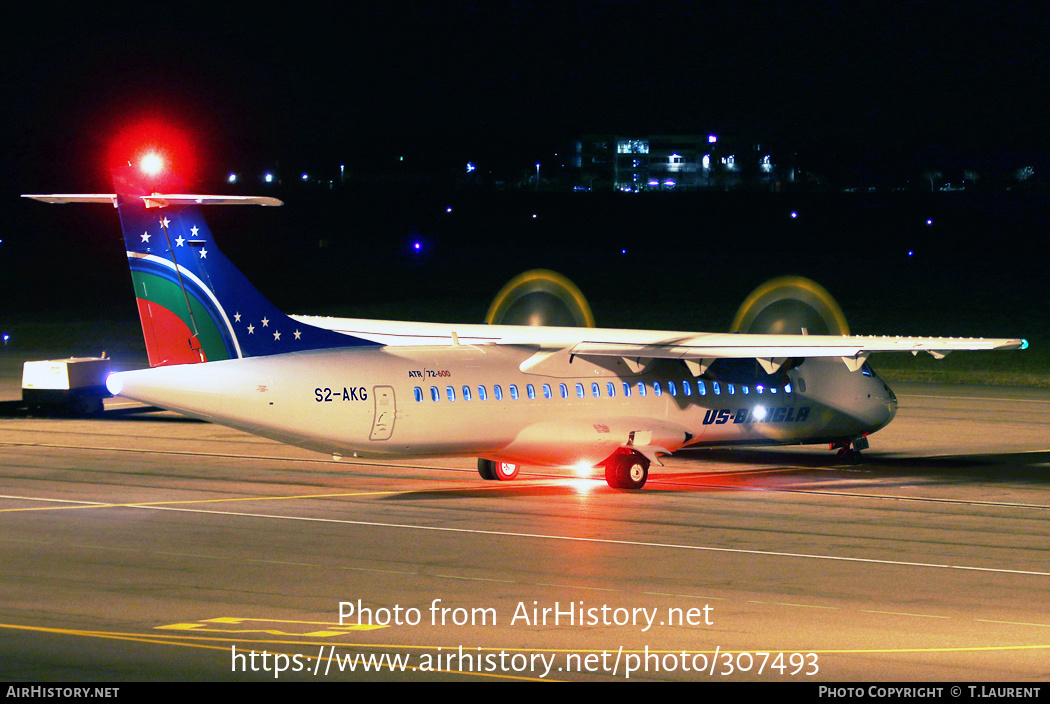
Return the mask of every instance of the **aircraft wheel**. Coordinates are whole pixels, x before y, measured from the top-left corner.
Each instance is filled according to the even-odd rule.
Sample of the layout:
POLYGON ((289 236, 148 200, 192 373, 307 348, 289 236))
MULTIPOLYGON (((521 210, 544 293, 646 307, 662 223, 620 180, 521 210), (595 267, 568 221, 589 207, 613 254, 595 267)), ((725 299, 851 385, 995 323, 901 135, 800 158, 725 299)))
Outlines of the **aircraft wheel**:
POLYGON ((849 447, 840 447, 837 452, 836 455, 839 460, 845 463, 855 464, 860 462, 861 457, 860 452, 849 447))
POLYGON ((517 477, 519 470, 519 466, 513 463, 501 462, 494 462, 495 478, 501 481, 509 481, 514 479, 517 477))
POLYGON ((487 480, 496 480, 496 475, 495 462, 490 460, 479 458, 478 461, 478 471, 482 479, 487 480))
POLYGON ((484 459, 478 459, 478 470, 481 477, 486 480, 510 481, 517 477, 519 470, 519 466, 512 463, 500 462, 484 459))
POLYGON ((649 461, 640 455, 632 454, 615 457, 606 466, 606 482, 613 488, 636 490, 642 488, 646 482, 648 475, 649 461))

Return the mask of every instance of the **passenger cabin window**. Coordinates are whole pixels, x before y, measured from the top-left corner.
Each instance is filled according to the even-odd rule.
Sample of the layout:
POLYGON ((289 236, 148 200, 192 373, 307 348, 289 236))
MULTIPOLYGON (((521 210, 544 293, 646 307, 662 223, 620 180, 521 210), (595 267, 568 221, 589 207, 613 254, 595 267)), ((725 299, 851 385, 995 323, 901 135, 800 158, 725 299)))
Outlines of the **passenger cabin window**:
POLYGON ((564 400, 568 398, 568 389, 566 384, 562 383, 559 386, 561 396, 564 400))
POLYGON ((698 394, 702 396, 706 395, 706 386, 704 380, 697 380, 697 386, 698 394))
POLYGON ((654 392, 656 396, 661 396, 662 392, 661 385, 659 381, 654 381, 653 386, 654 392))
POLYGON ((607 382, 607 395, 611 398, 615 397, 615 386, 613 382, 607 382))
POLYGON ((646 397, 646 388, 644 382, 638 382, 637 387, 639 396, 646 397))
POLYGON ((471 401, 471 391, 469 386, 464 385, 462 388, 463 400, 466 401, 471 401))
POLYGON ((440 395, 438 387, 431 387, 431 395, 432 401, 436 402, 440 400, 440 395))
POLYGON ((672 381, 668 381, 668 391, 671 396, 677 396, 677 389, 675 383, 672 381))
POLYGON ((727 384, 727 388, 728 394, 733 395, 735 394, 735 389, 733 384, 727 384))
POLYGON ((577 396, 581 399, 585 398, 585 394, 584 387, 582 383, 577 383, 576 386, 577 396))
POLYGON ((692 396, 692 388, 690 383, 688 380, 684 380, 680 383, 682 383, 682 389, 685 396, 692 396))
POLYGON ((594 398, 600 397, 600 385, 596 382, 592 382, 592 394, 594 398))
POLYGON ((713 389, 713 393, 716 395, 720 395, 720 387, 719 382, 716 381, 712 383, 713 389))
POLYGON ((544 383, 542 387, 543 393, 545 399, 552 399, 552 392, 551 388, 549 384, 544 383))
POLYGON ((421 387, 414 387, 414 397, 417 402, 422 402, 423 398, 423 393, 421 387))
POLYGON ((493 390, 495 400, 503 400, 503 393, 501 385, 494 385, 493 390))
POLYGON ((536 398, 535 389, 531 383, 526 386, 527 395, 530 400, 534 400, 536 398))
POLYGON ((631 395, 631 386, 629 382, 623 382, 623 395, 629 398, 631 395))
POLYGON ((479 400, 483 401, 487 400, 487 391, 485 386, 479 384, 478 389, 478 396, 479 400))
POLYGON ((447 397, 449 401, 455 401, 455 388, 449 385, 446 389, 447 397))
POLYGON ((517 386, 514 383, 509 386, 510 395, 513 400, 517 400, 519 398, 519 394, 517 386))

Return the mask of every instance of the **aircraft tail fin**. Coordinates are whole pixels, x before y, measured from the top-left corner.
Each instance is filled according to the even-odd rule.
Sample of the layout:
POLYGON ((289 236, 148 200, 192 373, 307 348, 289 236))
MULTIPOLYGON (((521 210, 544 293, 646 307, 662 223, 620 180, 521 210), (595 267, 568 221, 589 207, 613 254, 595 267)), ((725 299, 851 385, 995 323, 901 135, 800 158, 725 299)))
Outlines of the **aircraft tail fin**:
POLYGON ((281 205, 277 199, 267 198, 151 193, 141 185, 140 178, 131 168, 114 171, 115 194, 28 196, 47 202, 112 202, 118 210, 150 367, 267 355, 322 348, 345 347, 375 344, 363 339, 303 324, 285 315, 269 302, 220 251, 202 214, 202 205, 225 204, 281 205))

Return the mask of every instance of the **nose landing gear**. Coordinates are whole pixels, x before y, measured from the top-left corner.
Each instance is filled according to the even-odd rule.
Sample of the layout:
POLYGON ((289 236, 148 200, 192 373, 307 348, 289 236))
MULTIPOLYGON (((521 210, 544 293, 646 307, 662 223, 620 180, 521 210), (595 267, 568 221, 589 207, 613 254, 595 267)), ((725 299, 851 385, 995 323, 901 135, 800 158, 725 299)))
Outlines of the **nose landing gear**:
POLYGON ((865 435, 855 438, 842 440, 834 442, 829 445, 829 449, 833 450, 837 450, 836 456, 840 461, 850 463, 859 463, 861 459, 861 451, 870 447, 865 435))

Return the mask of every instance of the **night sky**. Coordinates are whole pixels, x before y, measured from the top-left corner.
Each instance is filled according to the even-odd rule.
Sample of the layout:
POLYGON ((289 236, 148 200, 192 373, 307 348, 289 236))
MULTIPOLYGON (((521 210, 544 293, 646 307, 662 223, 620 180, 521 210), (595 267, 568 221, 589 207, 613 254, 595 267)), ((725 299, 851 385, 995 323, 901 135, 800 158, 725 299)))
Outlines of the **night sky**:
POLYGON ((422 4, 397 2, 359 9, 286 4, 275 10, 242 5, 233 11, 210 6, 137 3, 133 9, 94 4, 55 11, 25 3, 5 14, 3 164, 5 190, 106 190, 113 136, 146 118, 177 127, 197 148, 197 168, 208 174, 268 160, 365 163, 405 156, 426 164, 463 163, 468 159, 530 164, 585 133, 719 133, 748 135, 838 166, 883 159, 957 163, 1047 163, 1050 69, 1048 12, 1037 3, 773 3, 535 2, 422 4))

